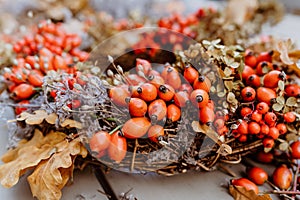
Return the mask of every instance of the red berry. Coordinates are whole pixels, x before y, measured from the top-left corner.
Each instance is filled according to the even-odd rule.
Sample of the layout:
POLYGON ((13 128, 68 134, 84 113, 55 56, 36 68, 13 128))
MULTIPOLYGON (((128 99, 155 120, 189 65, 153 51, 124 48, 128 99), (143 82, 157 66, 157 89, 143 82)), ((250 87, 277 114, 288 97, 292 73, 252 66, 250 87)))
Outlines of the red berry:
POLYGON ((249 191, 249 190, 253 190, 257 195, 259 191, 259 190, 255 183, 254 183, 248 179, 244 178, 238 178, 240 179, 235 179, 231 180, 232 185, 244 187, 245 189, 249 191))
POLYGON ((290 145, 291 153, 292 158, 296 159, 300 159, 300 141, 296 141, 294 142, 290 145))
POLYGON ((282 166, 277 167, 274 171, 272 176, 274 184, 281 189, 287 190, 291 185, 292 179, 292 174, 290 170, 284 165, 280 165, 282 166))
POLYGON ((243 88, 241 92, 241 97, 242 95, 243 100, 247 102, 252 101, 255 99, 256 95, 256 94, 255 90, 251 87, 246 87, 244 88, 243 88))
POLYGON ((259 185, 261 185, 265 183, 266 180, 267 182, 268 176, 268 175, 265 170, 261 169, 263 168, 255 167, 253 167, 248 170, 247 171, 248 178, 256 184, 259 185))

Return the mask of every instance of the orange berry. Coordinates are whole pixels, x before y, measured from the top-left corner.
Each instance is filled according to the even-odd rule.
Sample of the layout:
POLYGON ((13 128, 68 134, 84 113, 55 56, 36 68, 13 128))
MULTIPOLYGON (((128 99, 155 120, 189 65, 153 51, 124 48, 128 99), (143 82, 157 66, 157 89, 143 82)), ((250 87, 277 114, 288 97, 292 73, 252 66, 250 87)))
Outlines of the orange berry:
POLYGON ((296 119, 296 115, 292 112, 288 112, 283 115, 285 121, 289 123, 293 123, 296 119))
POLYGON ((241 116, 245 117, 250 115, 252 113, 252 109, 248 107, 243 107, 240 112, 241 114, 241 116))
POLYGON ((164 80, 161 76, 157 75, 159 76, 155 75, 149 75, 148 77, 149 83, 153 84, 158 90, 160 86, 165 84, 165 81, 164 80))
POLYGON ((207 92, 207 94, 210 90, 211 85, 211 81, 206 77, 201 75, 202 76, 200 76, 194 81, 193 86, 194 90, 199 89, 201 89, 207 92))
POLYGON ((278 87, 278 83, 280 80, 284 80, 286 76, 285 73, 277 70, 273 70, 269 72, 264 76, 263 82, 264 86, 265 87, 270 88, 274 88, 278 87))
POLYGON ((260 79, 258 75, 254 74, 253 74, 249 76, 248 76, 246 80, 246 85, 249 86, 254 87, 256 88, 260 86, 260 79))
POLYGON ((189 94, 185 91, 180 91, 176 93, 175 92, 174 99, 174 103, 181 108, 186 106, 190 101, 189 98, 189 94))
POLYGON ((217 130, 223 128, 225 125, 225 121, 223 119, 219 118, 220 119, 216 119, 214 122, 214 126, 217 130))
POLYGON ((159 121, 165 118, 167 113, 167 107, 165 101, 164 101, 161 99, 157 99, 150 103, 148 107, 148 114, 151 120, 152 121, 157 122, 155 121, 159 121))
POLYGON ((276 127, 272 127, 269 129, 269 134, 267 135, 271 137, 275 140, 279 137, 279 133, 280 134, 278 129, 276 127))
POLYGON ((248 125, 248 132, 251 134, 259 134, 261 130, 259 129, 261 129, 259 124, 256 122, 250 122, 248 125))
POLYGON ((254 75, 252 74, 256 74, 255 73, 254 69, 247 65, 244 67, 243 73, 242 71, 242 78, 243 80, 247 80, 249 76, 254 75))
POLYGON ((150 62, 144 59, 137 58, 136 61, 136 71, 139 72, 137 71, 141 71, 143 72, 146 77, 151 70, 152 70, 152 66, 150 62))
POLYGON ((267 103, 263 102, 258 103, 256 106, 256 110, 259 112, 257 113, 263 114, 267 113, 269 111, 269 107, 267 103))
POLYGON ((288 97, 298 97, 299 99, 300 95, 300 86, 297 84, 289 84, 285 86, 285 92, 288 97))
POLYGON ((171 121, 171 122, 175 122, 179 120, 181 116, 181 109, 177 106, 175 104, 171 104, 167 106, 167 119, 171 121))
POLYGON ((15 87, 12 91, 12 97, 18 100, 23 100, 27 99, 33 95, 35 93, 34 88, 33 86, 25 83, 23 83, 15 87))
POLYGON ((285 124, 284 123, 280 123, 276 125, 276 127, 281 135, 287 133, 287 128, 285 124))
POLYGON ((206 106, 204 107, 202 107, 199 112, 199 118, 201 123, 205 124, 212 123, 214 121, 215 117, 215 115, 214 110, 213 110, 210 108, 206 106))
POLYGON ((127 152, 127 142, 125 138, 119 135, 119 130, 111 135, 111 142, 108 148, 108 154, 110 159, 116 161, 116 163, 120 163, 125 157, 127 152))
POLYGON ((204 90, 200 89, 196 89, 193 91, 192 92, 190 96, 190 99, 194 106, 195 106, 199 108, 203 108, 207 106, 209 100, 209 96, 207 92, 204 90))
POLYGON ((270 152, 259 151, 256 156, 256 158, 259 162, 264 163, 271 163, 273 161, 274 157, 274 155, 270 152))
POLYGON ((129 101, 128 106, 129 112, 132 117, 144 117, 146 115, 147 111, 147 105, 145 101, 141 99, 137 98, 130 98, 129 101))
POLYGON ((260 76, 261 76, 265 74, 269 71, 274 69, 273 65, 272 64, 272 63, 264 61, 260 62, 259 62, 256 68, 256 74, 260 76))
POLYGON ((264 117, 264 120, 268 125, 273 126, 277 120, 277 117, 275 113, 271 112, 267 112, 264 117))
POLYGON ((266 148, 272 148, 273 147, 275 143, 273 138, 272 138, 266 137, 268 138, 264 138, 263 141, 263 146, 266 148))
POLYGON ((274 100, 274 98, 275 100, 277 96, 275 91, 269 88, 263 87, 259 87, 257 90, 257 98, 259 102, 264 102, 268 104, 269 106, 274 100))
POLYGON ((139 138, 140 138, 145 135, 149 128, 150 128, 151 124, 147 118, 145 117, 138 117, 136 118, 132 118, 125 122, 122 128, 122 132, 126 138, 132 139, 139 138))
POLYGON ((255 90, 251 87, 246 87, 244 88, 243 88, 241 92, 241 97, 242 95, 243 100, 247 102, 252 101, 255 99, 256 95, 256 94, 255 90))
POLYGON ((267 52, 261 52, 257 57, 257 62, 261 62, 265 61, 268 62, 272 62, 272 57, 274 53, 273 51, 269 51, 267 52))
POLYGON ((264 135, 268 135, 269 133, 269 126, 265 124, 262 124, 260 128, 260 134, 264 135))
POLYGON ((300 159, 300 141, 296 141, 294 142, 290 145, 291 153, 292 158, 296 159, 300 159))
POLYGON ((245 189, 249 191, 251 190, 255 192, 255 194, 258 194, 259 190, 255 183, 254 183, 248 179, 246 178, 238 178, 240 179, 235 179, 231 180, 232 185, 244 187, 245 189))
POLYGON ((193 84, 196 79, 198 78, 199 74, 197 70, 190 65, 187 65, 185 68, 184 73, 184 77, 189 83, 193 84))
POLYGON ((239 125, 237 130, 239 134, 244 135, 244 134, 248 134, 248 125, 247 121, 243 120, 239 125))
POLYGON ((139 94, 140 98, 147 102, 149 102, 155 100, 157 96, 157 90, 155 86, 149 83, 146 83, 142 84, 139 88, 138 86, 137 91, 139 94))
POLYGON ((175 90, 170 85, 166 84, 162 85, 160 85, 158 89, 158 94, 159 98, 160 98, 165 101, 169 101, 172 100, 175 94, 175 90))
POLYGON ((153 125, 149 128, 148 133, 148 137, 151 141, 156 142, 158 142, 158 138, 161 136, 164 136, 164 127, 163 127, 159 125, 153 125))
POLYGON ((116 105, 123 106, 127 106, 126 98, 130 97, 129 91, 123 87, 121 86, 116 86, 112 88, 109 91, 109 96, 112 102, 116 104, 116 105))
POLYGON ((267 181, 268 177, 268 175, 266 171, 259 167, 251 167, 251 168, 247 170, 247 174, 248 178, 256 184, 258 185, 262 185, 267 181))
POLYGON ((43 77, 44 77, 40 71, 36 70, 32 70, 28 76, 28 82, 32 85, 36 87, 41 87, 43 84, 43 77))
POLYGON ((262 119, 262 114, 260 114, 256 109, 251 115, 251 120, 252 120, 256 122, 260 122, 262 119))
POLYGON ((280 165, 282 166, 277 167, 274 171, 272 175, 273 181, 274 184, 281 189, 286 190, 291 186, 293 176, 291 171, 284 165, 280 165))

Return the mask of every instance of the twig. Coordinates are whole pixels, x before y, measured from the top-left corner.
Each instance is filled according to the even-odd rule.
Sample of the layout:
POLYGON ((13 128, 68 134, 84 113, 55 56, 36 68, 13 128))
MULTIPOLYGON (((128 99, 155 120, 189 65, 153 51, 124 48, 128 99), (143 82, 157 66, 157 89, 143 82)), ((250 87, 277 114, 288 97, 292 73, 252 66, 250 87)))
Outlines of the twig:
POLYGON ((223 170, 228 174, 233 177, 237 177, 236 173, 229 168, 223 165, 224 164, 219 164, 218 167, 223 170))
POLYGON ((132 172, 134 169, 135 160, 137 148, 138 148, 139 144, 137 139, 135 139, 135 144, 133 153, 131 163, 130 171, 132 172))
MULTIPOLYGON (((292 192, 293 191, 295 191, 296 193, 297 189, 297 183, 299 171, 299 168, 300 166, 298 162, 297 164, 296 168, 297 167, 294 175, 293 188, 292 192)), ((292 197, 293 198, 295 199, 295 196, 298 194, 293 194, 292 197)))
MULTIPOLYGON (((269 184, 269 185, 275 189, 276 190, 271 191, 271 195, 272 193, 273 192, 275 191, 280 192, 280 189, 271 182, 268 180, 265 181, 269 184)), ((285 193, 284 194, 282 193, 276 193, 279 194, 281 196, 285 197, 285 198, 293 200, 293 198, 292 198, 285 193)), ((275 194, 274 192, 273 194, 275 194)))

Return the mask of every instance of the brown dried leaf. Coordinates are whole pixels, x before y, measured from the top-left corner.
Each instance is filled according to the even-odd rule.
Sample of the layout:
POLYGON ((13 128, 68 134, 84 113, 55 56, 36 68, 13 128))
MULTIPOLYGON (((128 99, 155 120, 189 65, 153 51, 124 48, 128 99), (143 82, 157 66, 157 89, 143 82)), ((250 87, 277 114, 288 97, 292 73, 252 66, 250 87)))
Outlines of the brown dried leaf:
POLYGON ((269 194, 260 195, 254 194, 256 193, 252 190, 246 190, 246 188, 239 186, 230 185, 229 188, 229 193, 233 196, 235 200, 272 200, 272 199, 269 194))
POLYGON ((47 123, 51 124, 55 124, 55 123, 58 118, 57 114, 53 113, 52 113, 48 115, 45 119, 47 123))
POLYGON ((68 126, 72 128, 76 128, 80 129, 82 128, 82 124, 81 123, 70 119, 67 119, 60 124, 62 127, 66 127, 68 126))
POLYGON ((46 111, 44 110, 37 110, 32 114, 25 112, 21 113, 20 117, 17 118, 17 121, 24 121, 24 119, 26 123, 30 125, 34 125, 41 124, 43 121, 48 115, 46 111))
POLYGON ((22 140, 19 144, 17 148, 8 151, 2 158, 2 161, 6 163, 0 166, 0 178, 1 184, 5 187, 9 188, 16 184, 23 172, 34 166, 38 165, 38 163, 45 159, 48 159, 56 150, 56 145, 60 142, 65 140, 66 134, 59 132, 51 132, 44 137, 42 133, 38 130, 36 130, 32 139, 28 141, 22 140))
POLYGON ((219 135, 210 127, 209 126, 200 124, 198 121, 193 121, 192 123, 192 127, 195 132, 200 132, 205 134, 215 142, 218 143, 220 143, 219 139, 219 135))
POLYGON ((295 106, 297 106, 297 99, 294 97, 289 97, 286 102, 286 105, 290 107, 295 106))
MULTIPOLYGON (((44 110, 37 110, 32 114, 25 112, 21 113, 21 114, 17 119, 17 121, 24 121, 24 119, 26 123, 30 125, 36 125, 41 124, 44 120, 48 123, 51 124, 55 124, 58 117, 55 113, 47 114, 48 113, 44 110)), ((80 129, 82 128, 82 124, 81 123, 74 120, 68 119, 67 119, 59 124, 63 127, 77 128, 80 129)))
POLYGON ((280 58, 281 60, 284 64, 291 65, 295 63, 290 59, 289 54, 290 48, 292 47, 292 43, 291 39, 289 39, 285 41, 283 40, 279 41, 276 45, 277 52, 278 50, 280 54, 280 58))
POLYGON ((62 195, 61 190, 72 176, 73 171, 73 167, 74 161, 77 155, 81 155, 83 157, 87 157, 87 150, 83 146, 78 137, 70 142, 65 140, 56 145, 56 152, 47 160, 39 163, 32 174, 28 177, 28 181, 30 185, 33 196, 41 200, 53 200, 60 199, 62 195))

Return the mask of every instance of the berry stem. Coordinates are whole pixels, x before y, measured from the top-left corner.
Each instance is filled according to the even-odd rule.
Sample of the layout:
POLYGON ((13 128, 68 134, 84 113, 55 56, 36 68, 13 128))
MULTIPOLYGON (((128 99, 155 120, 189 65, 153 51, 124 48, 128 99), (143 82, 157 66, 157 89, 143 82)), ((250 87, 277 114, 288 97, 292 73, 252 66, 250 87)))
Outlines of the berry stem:
POLYGON ((109 135, 113 134, 114 132, 118 130, 122 127, 123 127, 123 123, 122 125, 119 125, 111 131, 110 130, 109 135))

